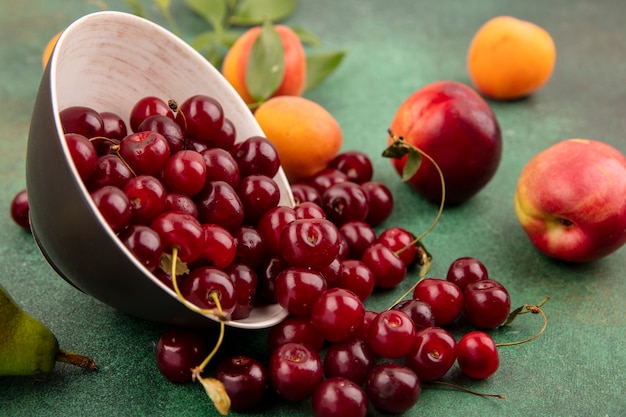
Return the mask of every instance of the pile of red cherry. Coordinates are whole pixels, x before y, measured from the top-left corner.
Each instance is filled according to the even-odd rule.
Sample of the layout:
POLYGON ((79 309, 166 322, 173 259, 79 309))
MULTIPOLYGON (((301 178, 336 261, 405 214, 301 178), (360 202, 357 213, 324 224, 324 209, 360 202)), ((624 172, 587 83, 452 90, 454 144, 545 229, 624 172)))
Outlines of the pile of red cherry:
MULTIPOLYGON (((189 268, 175 278, 185 299, 203 309, 218 309, 231 320, 246 318, 255 304, 278 302, 291 315, 270 331, 268 345, 272 355, 267 366, 248 356, 236 355, 216 366, 216 378, 223 382, 235 411, 257 407, 270 389, 287 401, 311 399, 315 416, 365 416, 369 403, 383 412, 400 413, 414 406, 421 392, 421 382, 439 380, 457 362, 462 372, 473 378, 487 378, 499 367, 497 346, 485 331, 471 331, 458 341, 443 327, 462 317, 481 330, 501 326, 509 315, 510 297, 502 285, 490 279, 483 264, 472 258, 460 258, 451 265, 447 279, 424 278, 415 286, 413 297, 379 313, 366 310, 363 302, 378 288, 391 289, 406 279, 407 269, 419 262, 420 248, 412 233, 396 226, 378 233, 373 229, 389 217, 393 207, 393 198, 387 186, 373 180, 372 163, 364 153, 356 151, 341 152, 325 169, 308 180, 291 185, 296 207, 280 206, 280 190, 273 178, 281 165, 276 150, 265 137, 253 136, 235 144, 236 129, 216 99, 198 94, 179 104, 149 96, 138 101, 129 115, 129 130, 119 115, 81 106, 68 107, 60 112, 67 145, 80 176, 106 221, 137 259, 167 285, 173 286, 170 270, 159 265, 176 247, 178 260, 189 268)), ((207 356, 206 340, 196 330, 170 329, 162 335, 157 345, 157 364, 162 374, 173 382, 191 380, 191 370, 207 356)), ((13 219, 27 229, 23 215, 28 203, 23 193, 12 204, 13 219)))

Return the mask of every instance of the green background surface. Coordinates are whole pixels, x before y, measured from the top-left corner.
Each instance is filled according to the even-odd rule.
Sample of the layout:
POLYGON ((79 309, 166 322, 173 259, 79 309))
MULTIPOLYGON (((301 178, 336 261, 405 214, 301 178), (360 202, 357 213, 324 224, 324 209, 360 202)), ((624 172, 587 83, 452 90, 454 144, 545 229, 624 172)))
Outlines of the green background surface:
MULTIPOLYGON (((399 104, 412 92, 434 80, 447 79, 469 83, 464 58, 473 33, 489 18, 506 14, 530 20, 550 31, 556 43, 558 59, 553 77, 546 87, 528 99, 512 102, 491 102, 503 131, 504 149, 501 165, 494 179, 481 193, 460 207, 446 209, 439 224, 424 242, 435 258, 430 276, 443 277, 450 262, 461 256, 475 256, 484 262, 492 277, 508 286, 514 306, 541 301, 547 294, 552 298, 545 307, 549 323, 546 333, 531 343, 502 349, 500 370, 485 381, 466 380, 455 367, 446 380, 483 392, 507 395, 505 400, 473 396, 455 390, 426 386, 417 405, 405 415, 444 416, 625 416, 624 296, 626 287, 626 248, 594 264, 572 265, 548 259, 533 249, 517 222, 512 203, 517 178, 528 159, 548 146, 570 136, 602 139, 626 153, 626 2, 577 0, 523 1, 305 0, 287 23, 305 27, 321 38, 320 50, 347 49, 346 59, 332 77, 305 95, 323 105, 337 118, 345 134, 343 149, 363 149, 374 161, 375 179, 388 184, 396 200, 393 216, 377 230, 396 225, 418 233, 428 227, 437 209, 399 181, 388 160, 378 157, 386 142, 386 130, 399 104)), ((30 236, 12 223, 8 211, 12 197, 25 186, 25 155, 30 116, 42 71, 39 57, 48 38, 84 14, 101 9, 95 2, 76 0, 0 1, 0 203, 6 214, 0 217, 0 281, 21 305, 51 328, 64 348, 93 356, 101 368, 95 374, 59 364, 51 374, 39 377, 0 378, 0 416, 217 416, 199 384, 176 385, 165 380, 158 372, 154 358, 154 346, 165 326, 125 316, 70 287, 46 264, 30 236)), ((238 351, 266 359, 266 332, 228 330, 221 356, 238 351)), ((541 317, 527 314, 509 327, 492 332, 496 342, 516 340, 534 334, 541 326, 541 317)), ((310 415, 310 404, 272 401, 264 410, 246 415, 310 415)), ((172 11, 188 36, 203 29, 203 22, 175 0, 172 11)), ((378 294, 367 302, 368 309, 383 309, 410 285, 408 281, 392 293, 378 294)), ((108 0, 108 9, 129 11, 125 1, 108 0)), ((464 328, 451 329, 459 337, 464 328)))

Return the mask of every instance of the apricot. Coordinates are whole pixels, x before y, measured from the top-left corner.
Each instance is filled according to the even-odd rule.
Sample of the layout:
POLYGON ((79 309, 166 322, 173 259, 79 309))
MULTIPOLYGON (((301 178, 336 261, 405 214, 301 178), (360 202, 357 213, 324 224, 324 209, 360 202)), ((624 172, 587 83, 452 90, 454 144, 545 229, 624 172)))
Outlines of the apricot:
POLYGON ((323 107, 314 101, 298 96, 276 96, 262 103, 255 112, 255 117, 266 136, 276 147, 284 172, 291 183, 304 180, 327 167, 329 163, 338 153, 342 145, 342 130, 335 118, 323 107))
POLYGON ((58 40, 62 32, 63 31, 61 31, 57 33, 49 40, 44 48, 42 55, 42 68, 44 68, 45 69, 58 40))
POLYGON ((536 24, 509 16, 498 16, 487 21, 475 34, 469 46, 467 57, 467 67, 470 78, 476 89, 487 97, 499 100, 509 100, 521 98, 530 95, 544 86, 552 76, 556 58, 556 47, 550 34, 536 24))
MULTIPOLYGON (((282 95, 293 95, 300 96, 304 92, 306 81, 306 58, 304 48, 297 34, 287 26, 281 25, 273 26, 280 36, 284 50, 284 75, 279 86, 270 97, 282 95)), ((246 74, 252 46, 260 33, 262 27, 258 26, 250 29, 243 33, 231 47, 225 55, 222 65, 222 73, 248 105, 256 102, 247 89, 246 74)))

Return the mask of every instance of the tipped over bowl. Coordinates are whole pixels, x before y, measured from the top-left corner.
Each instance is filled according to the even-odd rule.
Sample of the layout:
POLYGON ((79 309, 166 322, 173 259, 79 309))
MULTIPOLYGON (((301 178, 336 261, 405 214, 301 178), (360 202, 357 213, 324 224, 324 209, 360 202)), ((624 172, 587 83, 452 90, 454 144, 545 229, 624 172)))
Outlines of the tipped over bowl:
MULTIPOLYGON (((26 166, 26 183, 29 199, 31 230, 41 252, 53 269, 66 281, 81 291, 122 312, 140 318, 173 325, 204 326, 215 322, 215 316, 195 312, 186 307, 174 292, 136 259, 107 223, 95 204, 82 180, 69 152, 59 114, 61 110, 73 106, 84 106, 121 115, 127 124, 132 107, 143 97, 152 96, 181 99, 200 94, 214 97, 222 106, 225 114, 236 127, 236 143, 253 136, 264 136, 248 107, 215 67, 186 43, 162 27, 145 19, 124 12, 103 11, 84 16, 67 27, 60 36, 43 75, 34 107, 28 139, 26 166)), ((253 329, 267 328, 283 320, 287 312, 277 304, 255 306, 247 318, 226 322, 230 326, 253 329)), ((293 197, 284 172, 280 169, 273 178, 280 188, 280 205, 293 205, 293 197)))

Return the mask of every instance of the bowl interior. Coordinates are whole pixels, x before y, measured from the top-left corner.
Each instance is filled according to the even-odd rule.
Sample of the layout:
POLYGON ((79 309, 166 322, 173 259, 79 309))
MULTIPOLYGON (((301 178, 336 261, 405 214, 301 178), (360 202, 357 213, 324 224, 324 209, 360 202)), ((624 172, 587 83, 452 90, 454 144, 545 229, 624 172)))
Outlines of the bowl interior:
MULTIPOLYGON (((100 228, 93 231, 111 239, 115 253, 105 253, 100 255, 111 257, 110 262, 117 262, 120 257, 125 258, 121 264, 126 264, 125 290, 132 291, 133 281, 158 287, 181 305, 175 294, 142 266, 115 236, 91 200, 88 192, 80 181, 65 144, 58 114, 60 110, 73 105, 89 106, 99 111, 111 111, 121 116, 128 125, 130 110, 139 99, 146 96, 156 96, 181 102, 194 94, 205 94, 216 98, 222 105, 225 115, 234 123, 237 133, 236 141, 240 142, 251 136, 264 135, 249 109, 219 71, 187 44, 163 28, 147 20, 127 13, 106 11, 87 15, 68 26, 59 39, 46 70, 33 115, 27 160, 27 182, 32 213, 34 235, 49 263, 68 281, 80 289, 123 311, 133 313, 137 310, 110 294, 101 296, 103 286, 92 286, 77 270, 66 271, 62 265, 68 265, 67 256, 52 248, 52 239, 61 239, 56 235, 67 232, 44 224, 46 206, 61 203, 40 195, 52 193, 37 182, 39 163, 46 163, 39 154, 50 144, 42 144, 43 140, 56 140, 74 181, 65 185, 77 189, 78 195, 68 196, 73 200, 80 199, 100 228), (46 128, 41 127, 45 120, 44 112, 51 112, 56 131, 44 139, 46 128)), ((247 319, 227 323, 232 326, 247 328, 265 328, 277 323, 287 314, 279 305, 256 307, 247 319)), ((275 179, 281 190, 281 205, 293 205, 293 198, 285 174, 280 170, 275 179)), ((91 281, 107 278, 98 276, 98 271, 92 271, 91 281)), ((160 316, 147 319, 167 321, 160 316)), ((173 315, 179 317, 180 311, 173 315)))

